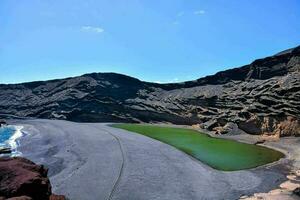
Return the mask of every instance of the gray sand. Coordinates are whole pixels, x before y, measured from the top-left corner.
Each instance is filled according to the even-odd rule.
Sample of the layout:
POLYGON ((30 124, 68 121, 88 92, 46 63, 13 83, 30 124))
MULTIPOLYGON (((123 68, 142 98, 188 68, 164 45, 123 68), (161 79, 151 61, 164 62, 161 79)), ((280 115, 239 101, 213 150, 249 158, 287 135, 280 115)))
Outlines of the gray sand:
POLYGON ((54 193, 65 194, 70 200, 104 200, 108 199, 127 200, 192 200, 211 199, 215 200, 222 199, 236 199, 243 195, 248 195, 258 192, 269 191, 285 180, 285 174, 289 171, 283 166, 289 166, 289 161, 285 159, 275 165, 248 170, 232 172, 224 172, 215 170, 188 156, 182 152, 168 145, 141 135, 113 128, 101 123, 78 123, 54 120, 20 120, 11 122, 22 126, 28 134, 20 139, 21 145, 19 149, 23 155, 37 163, 46 165, 49 169, 49 174, 54 193))

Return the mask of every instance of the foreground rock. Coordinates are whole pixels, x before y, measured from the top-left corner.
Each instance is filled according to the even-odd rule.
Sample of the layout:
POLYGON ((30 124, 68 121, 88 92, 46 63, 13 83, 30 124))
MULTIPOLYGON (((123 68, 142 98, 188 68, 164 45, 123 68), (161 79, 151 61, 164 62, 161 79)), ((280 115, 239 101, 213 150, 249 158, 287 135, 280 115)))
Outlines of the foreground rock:
MULTIPOLYGON (((300 188, 300 153, 299 155, 300 149, 300 138, 294 137, 287 137, 277 141, 265 141, 264 146, 277 149, 282 151, 286 153, 286 158, 293 162, 291 162, 287 169, 288 173, 286 175, 286 179, 282 181, 279 181, 277 187, 273 188, 267 192, 263 192, 261 191, 257 193, 252 194, 249 196, 243 196, 239 199, 246 200, 299 200, 300 196, 296 193, 300 191, 300 190, 296 188, 300 188)), ((247 142, 251 142, 254 137, 262 137, 260 136, 238 135, 236 136, 240 141, 247 142)))
POLYGON ((52 198, 51 187, 50 182, 47 176, 48 170, 41 165, 37 165, 30 161, 24 158, 12 158, 6 157, 4 158, 0 158, 0 199, 19 200, 49 200, 47 199, 56 200, 64 200, 63 196, 60 197, 55 195, 52 198))
POLYGON ((292 192, 299 197, 300 197, 300 187, 297 188, 292 192))
POLYGON ((170 84, 160 84, 145 82, 123 75, 111 73, 94 73, 72 78, 19 84, 0 85, 0 113, 29 117, 64 119, 73 121, 88 122, 170 122, 176 124, 203 124, 204 128, 218 132, 235 134, 239 132, 238 128, 250 134, 274 134, 279 136, 300 135, 300 46, 270 57, 259 59, 248 65, 220 72, 214 75, 187 82, 170 84))
POLYGON ((1 119, 0 120, 0 127, 1 127, 7 124, 5 120, 1 119))
POLYGON ((0 155, 3 154, 9 154, 13 151, 9 148, 0 148, 0 155))

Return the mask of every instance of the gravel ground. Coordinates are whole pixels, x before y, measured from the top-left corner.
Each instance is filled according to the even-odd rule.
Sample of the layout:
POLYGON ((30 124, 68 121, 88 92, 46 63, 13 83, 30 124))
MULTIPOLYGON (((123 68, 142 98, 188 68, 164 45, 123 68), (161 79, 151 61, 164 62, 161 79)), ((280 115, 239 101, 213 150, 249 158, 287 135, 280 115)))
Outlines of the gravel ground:
POLYGON ((20 139, 20 150, 24 156, 39 164, 45 164, 49 169, 49 174, 54 193, 65 194, 70 200, 104 200, 108 199, 125 200, 192 200, 211 199, 215 200, 224 199, 237 199, 241 196, 261 192, 265 192, 275 188, 286 179, 288 168, 291 164, 289 159, 283 159, 275 164, 256 168, 257 169, 226 172, 215 170, 180 151, 168 145, 144 136, 113 128, 101 123, 78 123, 56 120, 17 120, 9 123, 24 126, 25 136, 20 139))

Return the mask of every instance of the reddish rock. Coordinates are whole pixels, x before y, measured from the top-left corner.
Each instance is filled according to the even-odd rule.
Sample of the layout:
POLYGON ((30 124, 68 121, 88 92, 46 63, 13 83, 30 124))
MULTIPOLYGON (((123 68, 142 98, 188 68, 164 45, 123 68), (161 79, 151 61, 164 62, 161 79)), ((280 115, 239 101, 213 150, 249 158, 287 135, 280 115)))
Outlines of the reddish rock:
POLYGON ((66 200, 65 196, 61 195, 57 195, 53 194, 51 195, 49 200, 66 200))
POLYGON ((262 144, 266 142, 266 140, 265 139, 261 139, 259 140, 254 143, 255 145, 260 144, 262 144))
POLYGON ((279 134, 281 136, 300 136, 300 121, 295 118, 291 117, 287 117, 286 119, 277 123, 274 129, 274 132, 275 134, 279 134))
POLYGON ((14 197, 6 199, 7 200, 32 200, 32 198, 27 196, 21 196, 19 197, 14 197))
POLYGON ((51 187, 49 179, 47 178, 47 174, 48 170, 42 165, 38 165, 24 158, 12 158, 7 157, 3 158, 0 158, 0 195, 7 198, 14 197, 10 200, 26 200, 30 199, 35 200, 47 200, 51 194, 51 187))
POLYGON ((262 117, 252 116, 250 119, 244 122, 239 123, 239 128, 246 132, 250 134, 260 134, 273 135, 277 135, 281 137, 286 136, 300 136, 300 120, 290 116, 278 119, 273 117, 262 117))

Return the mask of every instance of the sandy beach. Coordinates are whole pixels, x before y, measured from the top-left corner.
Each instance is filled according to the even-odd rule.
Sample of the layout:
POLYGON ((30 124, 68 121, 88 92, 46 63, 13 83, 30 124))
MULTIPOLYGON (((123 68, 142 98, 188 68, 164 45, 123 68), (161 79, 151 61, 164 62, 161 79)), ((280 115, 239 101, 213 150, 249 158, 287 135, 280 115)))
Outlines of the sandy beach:
POLYGON ((21 138, 18 150, 22 152, 24 156, 39 164, 45 164, 49 169, 49 176, 55 193, 64 194, 71 200, 111 199, 122 200, 150 200, 167 199, 178 200, 187 199, 191 200, 212 199, 237 199, 242 196, 255 193, 266 192, 276 188, 280 183, 284 182, 292 164, 289 158, 282 159, 275 164, 259 167, 255 169, 230 172, 218 171, 194 159, 180 151, 168 145, 144 136, 113 128, 101 123, 78 123, 56 120, 16 120, 8 123, 24 126, 25 136, 21 138))

